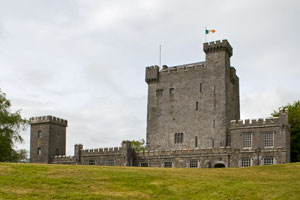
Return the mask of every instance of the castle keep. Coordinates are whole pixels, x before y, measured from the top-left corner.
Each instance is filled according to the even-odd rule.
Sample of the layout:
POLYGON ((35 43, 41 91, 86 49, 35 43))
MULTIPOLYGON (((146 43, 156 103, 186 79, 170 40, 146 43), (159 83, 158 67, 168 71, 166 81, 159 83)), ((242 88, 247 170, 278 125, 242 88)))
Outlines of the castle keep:
POLYGON ((290 137, 288 119, 288 113, 280 113, 278 118, 240 120, 239 80, 235 68, 230 65, 230 58, 232 54, 232 48, 227 40, 205 43, 203 49, 206 55, 206 61, 170 67, 164 65, 161 70, 158 66, 146 67, 146 75, 145 80, 148 85, 146 151, 138 152, 132 149, 129 141, 123 141, 121 147, 93 149, 83 149, 83 145, 77 143, 74 148, 74 156, 65 157, 65 149, 67 121, 50 116, 31 118, 31 146, 30 150, 31 162, 66 164, 121 166, 162 167, 183 167, 198 168, 221 167, 242 167, 286 163, 290 162, 290 137))

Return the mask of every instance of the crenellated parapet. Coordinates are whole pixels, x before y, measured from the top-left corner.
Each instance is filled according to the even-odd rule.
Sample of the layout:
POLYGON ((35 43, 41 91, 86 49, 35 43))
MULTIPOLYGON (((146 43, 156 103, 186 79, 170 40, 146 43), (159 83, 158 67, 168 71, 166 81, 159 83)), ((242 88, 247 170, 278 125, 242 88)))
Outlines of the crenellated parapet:
POLYGON ((278 126, 279 124, 279 118, 277 117, 273 118, 268 118, 262 119, 264 118, 255 119, 235 120, 231 120, 230 123, 230 128, 238 128, 253 127, 257 127, 274 126, 278 126))
POLYGON ((184 72, 192 72, 205 69, 205 62, 199 62, 195 63, 187 64, 176 66, 169 67, 165 65, 164 64, 162 71, 161 69, 159 73, 161 74, 161 75, 177 73, 184 72))
POLYGON ((53 156, 52 159, 51 163, 54 164, 69 164, 67 163, 75 164, 76 162, 76 161, 74 156, 68 156, 61 155, 57 156, 53 156))
POLYGON ((287 126, 288 126, 288 113, 282 113, 282 111, 279 115, 279 117, 265 118, 254 119, 236 120, 231 120, 230 123, 229 128, 232 129, 242 128, 251 127, 263 127, 282 126, 283 124, 287 126))
POLYGON ((231 58, 232 54, 232 48, 228 41, 226 40, 221 40, 223 41, 218 40, 218 41, 206 43, 204 43, 203 49, 206 54, 211 53, 217 52, 220 51, 226 51, 231 58))
POLYGON ((161 156, 179 156, 198 155, 208 155, 223 154, 227 154, 231 152, 232 151, 230 147, 227 147, 223 148, 194 148, 190 149, 174 150, 157 150, 145 151, 136 153, 137 156, 142 157, 161 156))
POLYGON ((145 80, 148 84, 157 83, 159 79, 159 66, 155 65, 155 66, 146 67, 146 71, 145 80))
POLYGON ((51 122, 52 123, 58 124, 64 126, 68 127, 68 121, 57 117, 52 116, 48 115, 50 116, 45 116, 33 117, 29 119, 30 124, 34 124, 47 123, 51 122))
POLYGON ((118 154, 122 153, 123 148, 121 147, 113 147, 111 148, 104 148, 88 149, 82 149, 81 152, 81 156, 90 156, 97 155, 114 154, 118 154))

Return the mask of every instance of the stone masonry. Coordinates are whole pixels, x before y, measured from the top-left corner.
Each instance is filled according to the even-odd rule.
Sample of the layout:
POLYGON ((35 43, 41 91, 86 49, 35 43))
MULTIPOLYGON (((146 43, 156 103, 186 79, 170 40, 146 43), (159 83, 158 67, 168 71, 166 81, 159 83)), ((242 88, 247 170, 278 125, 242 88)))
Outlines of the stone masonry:
POLYGON ((240 120, 239 85, 239 80, 235 68, 230 65, 230 58, 232 54, 232 48, 227 40, 205 43, 203 49, 206 54, 206 61, 170 67, 164 65, 161 70, 158 66, 146 67, 146 75, 145 80, 148 86, 147 124, 146 141, 146 152, 137 152, 131 148, 130 141, 123 141, 121 147, 93 149, 83 149, 83 144, 75 144, 74 149, 74 156, 65 157, 65 146, 67 121, 50 116, 31 118, 31 147, 30 151, 31 162, 65 164, 121 166, 160 167, 184 167, 199 168, 222 167, 243 167, 286 163, 290 162, 290 136, 288 120, 288 113, 280 113, 279 118, 240 120))

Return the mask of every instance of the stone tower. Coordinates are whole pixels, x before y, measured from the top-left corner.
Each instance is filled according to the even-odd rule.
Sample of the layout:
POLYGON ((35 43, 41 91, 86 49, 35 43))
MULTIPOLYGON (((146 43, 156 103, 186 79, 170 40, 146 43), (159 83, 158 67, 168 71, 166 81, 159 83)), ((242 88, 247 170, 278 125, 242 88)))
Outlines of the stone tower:
POLYGON ((230 58, 232 55, 232 48, 227 40, 205 43, 203 49, 206 54, 206 61, 172 67, 165 66, 160 70, 158 66, 146 67, 146 81, 148 85, 147 127, 147 149, 152 150, 177 149, 220 147, 226 146, 226 141, 230 136, 228 130, 230 120, 238 120, 240 117, 239 94, 239 79, 236 74, 234 68, 230 66, 230 58))
POLYGON ((45 116, 41 117, 36 117, 30 118, 31 129, 30 148, 30 158, 32 163, 50 163, 52 156, 59 155, 65 155, 66 151, 66 134, 67 120, 65 120, 51 116, 45 116))

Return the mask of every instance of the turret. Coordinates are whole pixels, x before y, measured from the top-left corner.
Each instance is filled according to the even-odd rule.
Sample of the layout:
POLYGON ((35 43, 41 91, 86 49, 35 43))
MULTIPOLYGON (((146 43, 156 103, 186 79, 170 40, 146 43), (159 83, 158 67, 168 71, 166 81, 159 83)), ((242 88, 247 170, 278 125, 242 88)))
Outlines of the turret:
POLYGON ((43 116, 41 117, 34 117, 30 118, 31 129, 30 148, 30 158, 32 163, 50 163, 53 156, 65 155, 66 151, 66 128, 68 124, 67 120, 51 116, 43 116))
POLYGON ((232 48, 228 41, 226 40, 221 40, 223 41, 218 40, 218 41, 208 43, 204 43, 203 49, 206 54, 218 52, 223 51, 225 51, 228 55, 230 58, 232 55, 232 48))
POLYGON ((74 147, 74 154, 76 163, 79 164, 81 160, 80 157, 81 159, 81 150, 83 149, 83 145, 81 144, 75 144, 74 147))
POLYGON ((159 78, 159 68, 156 64, 155 66, 146 67, 146 71, 145 80, 148 84, 155 83, 157 83, 159 78))

